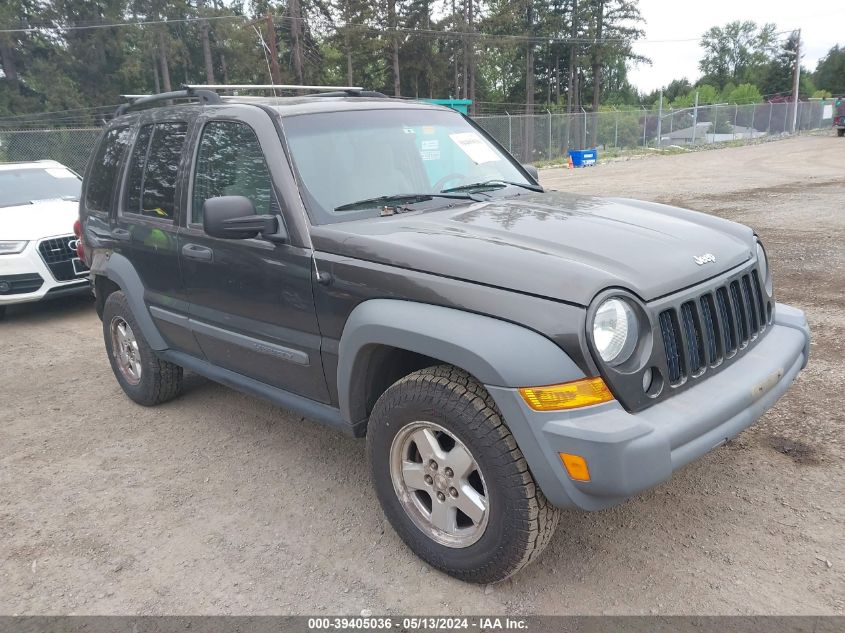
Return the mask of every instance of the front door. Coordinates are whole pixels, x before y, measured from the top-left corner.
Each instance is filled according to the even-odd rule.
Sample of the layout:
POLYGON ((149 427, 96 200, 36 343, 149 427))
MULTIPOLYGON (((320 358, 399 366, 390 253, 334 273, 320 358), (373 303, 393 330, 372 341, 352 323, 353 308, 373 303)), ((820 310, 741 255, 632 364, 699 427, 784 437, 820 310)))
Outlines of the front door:
POLYGON ((255 116, 246 123, 242 113, 238 121, 222 118, 207 117, 202 121, 195 156, 186 227, 180 230, 179 245, 183 277, 190 306, 191 327, 204 354, 210 362, 273 386, 323 402, 329 401, 320 353, 320 339, 311 284, 312 255, 310 250, 296 245, 272 243, 261 239, 232 240, 208 237, 202 229, 202 205, 207 198, 229 195, 245 196, 251 200, 257 214, 280 214, 282 210, 267 165, 261 143, 279 143, 278 136, 268 114, 255 108, 255 116))

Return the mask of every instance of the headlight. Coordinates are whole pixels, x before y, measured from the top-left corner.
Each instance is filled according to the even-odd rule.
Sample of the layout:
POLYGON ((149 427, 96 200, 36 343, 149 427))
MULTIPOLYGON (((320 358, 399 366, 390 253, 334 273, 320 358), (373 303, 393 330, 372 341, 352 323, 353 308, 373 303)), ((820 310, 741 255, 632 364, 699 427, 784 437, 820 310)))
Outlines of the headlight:
POLYGON ((636 346, 638 335, 638 329, 637 318, 633 310, 625 300, 618 298, 610 298, 601 303, 596 312, 593 321, 593 338, 596 349, 603 360, 611 366, 619 365, 630 358, 636 346))
POLYGON ((764 280, 765 289, 768 295, 771 296, 773 291, 773 284, 771 275, 768 266, 767 258, 762 244, 758 242, 756 250, 760 277, 764 280))
POLYGON ((0 255, 10 254, 14 254, 22 252, 25 248, 28 242, 26 241, 0 241, 0 255))

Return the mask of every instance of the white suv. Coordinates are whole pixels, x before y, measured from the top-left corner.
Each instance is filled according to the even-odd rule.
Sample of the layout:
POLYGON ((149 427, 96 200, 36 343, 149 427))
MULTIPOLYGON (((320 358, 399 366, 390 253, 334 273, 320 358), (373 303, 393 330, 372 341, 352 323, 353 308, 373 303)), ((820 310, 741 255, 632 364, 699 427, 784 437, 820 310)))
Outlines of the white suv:
POLYGON ((0 318, 4 313, 7 305, 56 297, 72 293, 90 293, 87 268, 77 255, 77 239, 74 233, 74 223, 78 218, 78 203, 81 187, 81 178, 59 162, 45 161, 0 164, 0 318))

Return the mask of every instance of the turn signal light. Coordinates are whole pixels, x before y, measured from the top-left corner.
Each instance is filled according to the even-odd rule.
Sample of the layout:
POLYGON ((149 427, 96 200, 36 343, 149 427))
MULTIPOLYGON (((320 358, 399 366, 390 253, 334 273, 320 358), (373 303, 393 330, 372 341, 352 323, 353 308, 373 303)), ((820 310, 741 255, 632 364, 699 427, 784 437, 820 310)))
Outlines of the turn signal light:
POLYGON ((570 409, 593 405, 614 400, 613 395, 600 377, 593 377, 560 384, 538 387, 526 387, 518 389, 521 395, 530 408, 539 411, 549 411, 570 409))
POLYGON ((558 453, 570 478, 577 481, 590 481, 590 476, 588 466, 586 460, 581 456, 573 454, 563 453, 558 453))

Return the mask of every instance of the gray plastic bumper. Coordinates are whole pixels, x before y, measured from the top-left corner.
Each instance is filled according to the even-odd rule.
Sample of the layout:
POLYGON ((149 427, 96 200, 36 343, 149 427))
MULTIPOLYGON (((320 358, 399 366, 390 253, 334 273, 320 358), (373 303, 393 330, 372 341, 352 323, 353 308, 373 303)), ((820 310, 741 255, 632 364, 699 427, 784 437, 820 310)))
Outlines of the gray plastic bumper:
POLYGON ((616 504, 633 495, 667 480, 673 472, 735 436, 753 423, 783 395, 809 358, 810 334, 803 311, 778 303, 773 325, 762 341, 735 363, 691 388, 636 414, 627 413, 617 401, 565 412, 535 412, 526 405, 516 389, 487 386, 512 430, 538 482, 549 500, 557 506, 596 510, 616 504), (586 458, 592 478, 587 482, 577 482, 568 477, 559 458, 559 452, 578 454, 586 458))

